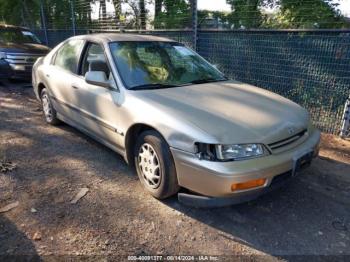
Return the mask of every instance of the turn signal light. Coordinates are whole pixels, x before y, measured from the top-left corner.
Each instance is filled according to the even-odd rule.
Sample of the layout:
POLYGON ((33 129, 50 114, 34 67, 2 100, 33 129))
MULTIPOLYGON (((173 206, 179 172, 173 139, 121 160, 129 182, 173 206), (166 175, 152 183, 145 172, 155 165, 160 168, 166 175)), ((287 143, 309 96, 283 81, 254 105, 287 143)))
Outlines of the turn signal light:
POLYGON ((266 180, 267 179, 263 178, 261 179, 253 180, 241 183, 235 183, 231 185, 231 190, 234 191, 249 189, 262 186, 265 184, 266 180))

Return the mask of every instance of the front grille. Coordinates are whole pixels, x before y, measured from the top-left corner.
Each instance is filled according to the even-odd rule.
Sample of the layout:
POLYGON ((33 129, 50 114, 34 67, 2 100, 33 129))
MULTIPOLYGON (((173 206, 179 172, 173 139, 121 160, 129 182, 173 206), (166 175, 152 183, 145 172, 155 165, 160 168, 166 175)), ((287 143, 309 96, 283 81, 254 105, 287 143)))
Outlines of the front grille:
POLYGON ((32 66, 36 61, 39 57, 44 56, 41 54, 21 53, 7 53, 6 55, 6 59, 5 59, 8 63, 18 65, 32 66))
POLYGON ((282 140, 269 144, 268 145, 271 150, 275 150, 286 146, 295 142, 306 134, 307 130, 305 128, 304 130, 298 133, 297 134, 282 140))

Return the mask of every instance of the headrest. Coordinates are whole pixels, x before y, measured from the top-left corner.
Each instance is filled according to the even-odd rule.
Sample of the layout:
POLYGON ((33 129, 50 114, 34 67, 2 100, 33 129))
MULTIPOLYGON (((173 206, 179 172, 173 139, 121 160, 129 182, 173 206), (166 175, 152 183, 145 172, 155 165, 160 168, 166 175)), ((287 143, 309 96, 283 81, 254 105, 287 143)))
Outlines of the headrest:
POLYGON ((89 62, 89 71, 100 71, 105 72, 106 76, 109 77, 109 73, 110 71, 108 67, 108 66, 105 61, 97 60, 93 60, 89 62))

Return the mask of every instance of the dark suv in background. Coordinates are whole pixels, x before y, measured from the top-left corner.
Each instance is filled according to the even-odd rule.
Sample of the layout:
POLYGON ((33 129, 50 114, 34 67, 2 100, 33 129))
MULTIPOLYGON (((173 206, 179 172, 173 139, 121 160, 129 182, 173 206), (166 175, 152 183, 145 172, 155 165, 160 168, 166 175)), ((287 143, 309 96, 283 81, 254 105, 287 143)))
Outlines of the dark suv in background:
POLYGON ((38 58, 47 54, 50 49, 44 45, 42 45, 40 41, 32 32, 25 28, 7 25, 0 24, 0 79, 21 79, 28 80, 31 78, 32 66, 38 58))

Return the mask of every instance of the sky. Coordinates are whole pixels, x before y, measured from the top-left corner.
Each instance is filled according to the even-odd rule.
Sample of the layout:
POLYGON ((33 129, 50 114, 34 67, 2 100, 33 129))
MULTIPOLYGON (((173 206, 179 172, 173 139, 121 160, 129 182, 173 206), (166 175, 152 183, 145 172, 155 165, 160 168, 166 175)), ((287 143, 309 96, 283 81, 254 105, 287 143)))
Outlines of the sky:
POLYGON ((228 5, 226 4, 226 0, 197 0, 198 5, 198 9, 202 10, 221 11, 229 11, 231 10, 230 5, 228 5))
MULTIPOLYGON (((226 5, 226 0, 197 0, 198 2, 198 9, 202 10, 207 9, 205 10, 218 11, 230 11, 230 5, 226 5)), ((350 17, 350 0, 335 0, 332 2, 339 3, 339 8, 340 10, 343 15, 350 17)))

